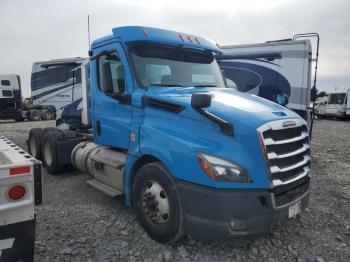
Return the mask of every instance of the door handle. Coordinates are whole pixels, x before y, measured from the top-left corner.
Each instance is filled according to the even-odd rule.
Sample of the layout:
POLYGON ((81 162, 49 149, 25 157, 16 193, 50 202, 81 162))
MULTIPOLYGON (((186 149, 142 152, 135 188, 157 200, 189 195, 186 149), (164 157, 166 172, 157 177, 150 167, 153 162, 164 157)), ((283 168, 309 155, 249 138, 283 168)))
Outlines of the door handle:
POLYGON ((96 131, 98 136, 102 135, 101 134, 101 124, 100 120, 97 120, 96 123, 96 131))

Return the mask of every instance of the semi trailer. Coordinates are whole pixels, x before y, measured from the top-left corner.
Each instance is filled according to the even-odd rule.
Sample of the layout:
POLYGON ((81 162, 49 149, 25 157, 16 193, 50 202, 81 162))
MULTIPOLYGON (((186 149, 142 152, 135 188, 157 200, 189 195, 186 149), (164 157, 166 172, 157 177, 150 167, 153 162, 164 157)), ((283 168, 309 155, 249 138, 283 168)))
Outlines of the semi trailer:
POLYGON ((36 220, 34 206, 42 203, 42 190, 41 167, 41 162, 35 159, 11 141, 4 136, 0 134, 0 262, 25 261, 34 261, 35 224, 36 220))
POLYGON ((213 42, 201 37, 168 30, 138 26, 112 28, 112 34, 92 42, 89 61, 82 61, 79 67, 81 71, 82 99, 78 108, 81 115, 80 125, 75 122, 72 126, 68 122, 56 128, 41 129, 37 128, 31 130, 27 141, 29 151, 34 157, 42 160, 45 167, 52 174, 60 174, 72 166, 91 176, 86 182, 93 187, 113 197, 123 194, 126 207, 133 207, 140 223, 148 234, 154 239, 161 242, 174 242, 188 235, 195 238, 212 239, 246 235, 269 231, 273 226, 299 214, 307 205, 309 197, 310 175, 310 146, 306 120, 284 106, 288 99, 282 95, 279 100, 281 105, 256 96, 249 95, 228 87, 215 57, 222 52, 213 42))

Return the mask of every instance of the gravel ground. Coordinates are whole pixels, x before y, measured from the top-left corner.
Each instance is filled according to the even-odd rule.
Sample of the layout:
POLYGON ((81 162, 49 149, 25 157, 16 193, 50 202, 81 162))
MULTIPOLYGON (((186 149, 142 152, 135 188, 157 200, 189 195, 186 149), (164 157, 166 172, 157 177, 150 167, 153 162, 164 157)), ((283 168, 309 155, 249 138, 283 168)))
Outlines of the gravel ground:
MULTIPOLYGON (((125 208, 122 198, 112 199, 86 185, 87 175, 77 172, 53 176, 43 170, 43 205, 37 208, 36 261, 192 261, 298 261, 302 262, 313 261, 350 261, 350 122, 325 120, 315 120, 312 144, 313 170, 311 197, 308 209, 298 217, 275 229, 272 233, 252 239, 239 239, 226 242, 203 242, 192 240, 185 240, 177 246, 162 245, 149 238, 135 219, 132 209, 125 208)), ((55 122, 47 121, 46 122, 0 123, 0 132, 20 146, 26 149, 25 142, 29 129, 35 127, 53 126, 55 122)))

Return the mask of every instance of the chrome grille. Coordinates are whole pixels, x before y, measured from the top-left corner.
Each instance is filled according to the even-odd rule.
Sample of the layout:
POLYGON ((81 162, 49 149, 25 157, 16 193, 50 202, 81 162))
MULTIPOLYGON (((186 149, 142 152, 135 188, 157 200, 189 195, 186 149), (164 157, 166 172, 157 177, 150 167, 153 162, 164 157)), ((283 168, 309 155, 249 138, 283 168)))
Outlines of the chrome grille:
POLYGON ((291 120, 281 120, 270 122, 258 128, 267 153, 267 163, 270 173, 272 187, 290 184, 303 178, 309 175, 310 169, 310 146, 308 132, 306 122, 301 119, 295 119, 291 120))

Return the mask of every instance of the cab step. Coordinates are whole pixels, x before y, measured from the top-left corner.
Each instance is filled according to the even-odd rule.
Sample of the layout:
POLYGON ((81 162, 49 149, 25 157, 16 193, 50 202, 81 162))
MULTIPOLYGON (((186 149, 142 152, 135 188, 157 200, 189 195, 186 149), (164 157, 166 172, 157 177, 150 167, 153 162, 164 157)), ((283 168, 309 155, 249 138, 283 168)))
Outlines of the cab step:
POLYGON ((90 179, 86 181, 87 184, 96 189, 112 197, 115 197, 119 195, 122 195, 123 193, 116 189, 100 182, 95 179, 90 179))

